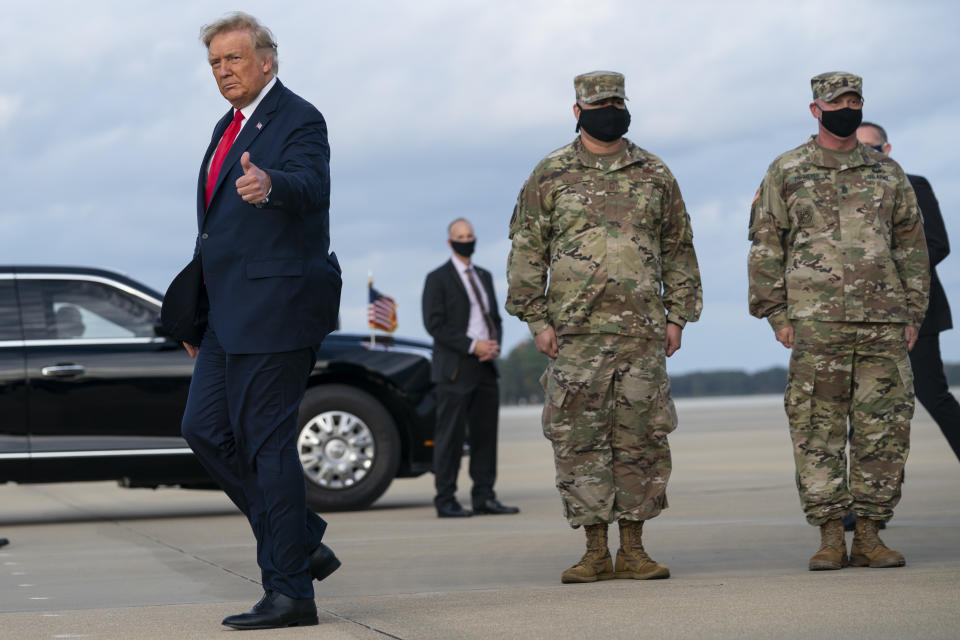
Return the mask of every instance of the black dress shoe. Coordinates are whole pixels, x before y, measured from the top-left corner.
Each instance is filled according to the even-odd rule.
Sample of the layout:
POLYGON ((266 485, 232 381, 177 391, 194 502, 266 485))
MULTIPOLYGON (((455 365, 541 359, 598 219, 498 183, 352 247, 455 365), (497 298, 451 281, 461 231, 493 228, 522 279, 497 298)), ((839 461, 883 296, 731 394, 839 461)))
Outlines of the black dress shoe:
POLYGON ((330 548, 322 543, 310 554, 309 570, 312 577, 318 581, 322 581, 341 566, 341 562, 330 548))
POLYGON ((9 540, 5 538, 0 538, 0 547, 2 547, 8 544, 9 544, 9 540))
POLYGON ((270 601, 271 590, 266 590, 261 599, 245 614, 252 614, 259 613, 266 603, 270 601))
POLYGON ((260 602, 247 612, 226 617, 221 624, 238 629, 266 629, 318 625, 318 619, 316 605, 313 599, 295 599, 275 591, 268 591, 260 602))
POLYGON ((239 615, 250 615, 259 613, 262 608, 266 603, 270 601, 272 592, 270 590, 266 590, 261 598, 257 603, 252 606, 250 610, 239 615))
POLYGON ((471 511, 464 509, 457 501, 452 501, 441 505, 437 505, 437 515, 441 518, 450 518, 469 517, 473 515, 471 511))
POLYGON ((474 515, 491 515, 516 514, 520 511, 518 507, 504 505, 496 499, 491 498, 481 503, 474 503, 473 508, 474 515))

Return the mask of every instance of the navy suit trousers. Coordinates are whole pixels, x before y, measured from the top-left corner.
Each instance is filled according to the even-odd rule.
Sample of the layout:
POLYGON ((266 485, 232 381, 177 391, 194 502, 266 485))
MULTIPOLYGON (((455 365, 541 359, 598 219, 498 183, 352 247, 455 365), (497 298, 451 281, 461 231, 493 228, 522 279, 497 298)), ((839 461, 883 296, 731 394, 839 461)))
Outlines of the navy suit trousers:
POLYGON ((436 496, 434 500, 436 507, 442 507, 454 500, 465 438, 470 443, 469 471, 473 484, 471 495, 473 504, 482 505, 486 500, 496 498, 493 487, 495 483, 498 433, 499 392, 496 371, 491 363, 479 363, 475 356, 461 358, 457 379, 450 382, 441 382, 436 385, 437 419, 435 432, 434 465, 436 496))
POLYGON ((939 342, 939 333, 920 335, 913 349, 909 354, 914 374, 915 395, 940 428, 956 456, 960 461, 960 404, 950 392, 943 365, 939 342))
POLYGON ((232 354, 224 352, 212 328, 208 327, 200 344, 182 425, 182 434, 209 473, 248 519, 257 541, 257 557, 264 589, 277 591, 293 598, 313 598, 313 587, 309 567, 309 555, 320 543, 327 523, 307 507, 302 467, 296 450, 297 416, 309 374, 315 364, 315 351, 308 348, 288 352, 264 354, 232 354))

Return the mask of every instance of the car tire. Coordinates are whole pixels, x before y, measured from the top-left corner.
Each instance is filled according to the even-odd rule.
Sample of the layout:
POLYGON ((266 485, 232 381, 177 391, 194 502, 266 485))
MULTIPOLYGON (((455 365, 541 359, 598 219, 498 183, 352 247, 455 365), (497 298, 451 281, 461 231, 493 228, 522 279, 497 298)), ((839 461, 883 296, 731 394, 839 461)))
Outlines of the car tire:
POLYGON ((369 393, 350 386, 330 384, 318 386, 307 390, 299 411, 297 448, 304 470, 308 506, 317 512, 362 509, 372 504, 385 492, 396 475, 401 459, 401 443, 395 422, 384 406, 369 393))

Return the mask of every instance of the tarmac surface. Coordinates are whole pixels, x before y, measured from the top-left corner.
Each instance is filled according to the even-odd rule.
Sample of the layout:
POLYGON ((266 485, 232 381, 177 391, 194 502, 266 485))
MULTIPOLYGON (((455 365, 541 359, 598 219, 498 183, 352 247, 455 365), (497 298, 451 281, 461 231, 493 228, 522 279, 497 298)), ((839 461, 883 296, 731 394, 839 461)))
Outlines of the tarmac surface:
MULTIPOLYGON (((357 639, 624 638, 958 638, 960 628, 960 464, 927 414, 918 406, 901 504, 882 538, 908 558, 906 568, 808 572, 807 561, 818 545, 818 531, 804 522, 795 488, 791 448, 780 397, 678 400, 680 427, 670 438, 675 468, 668 489, 670 508, 646 526, 644 541, 649 554, 672 569, 670 580, 644 581, 615 580, 583 585, 561 585, 560 572, 577 561, 583 550, 583 531, 570 529, 562 518, 549 445, 541 434, 537 408, 509 408, 502 411, 498 494, 503 502, 521 507, 520 515, 438 520, 432 505, 432 476, 397 481, 377 504, 367 511, 330 514, 326 541, 343 560, 343 567, 316 588, 320 626, 246 633, 253 637, 357 639)), ((12 542, 0 550, 0 638, 186 639, 223 638, 234 632, 220 625, 222 617, 248 609, 261 595, 253 537, 245 521, 222 494, 207 491, 122 489, 111 483, 0 485, 0 534, 12 542)), ((461 498, 468 505, 470 482, 464 469, 460 479, 461 498)), ((611 551, 619 539, 611 527, 611 551)))

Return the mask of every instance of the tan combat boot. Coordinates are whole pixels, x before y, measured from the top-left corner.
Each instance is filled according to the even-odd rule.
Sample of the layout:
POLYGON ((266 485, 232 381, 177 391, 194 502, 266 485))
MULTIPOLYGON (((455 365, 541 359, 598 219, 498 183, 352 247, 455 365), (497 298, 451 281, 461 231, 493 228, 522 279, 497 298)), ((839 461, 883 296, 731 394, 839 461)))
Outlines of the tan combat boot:
POLYGON ((613 568, 611 556, 608 549, 607 531, 608 525, 604 523, 584 526, 586 537, 586 551, 578 563, 572 567, 564 571, 562 575, 562 583, 585 583, 611 579, 613 575, 613 568))
POLYGON ((842 519, 837 518, 828 521, 820 526, 821 540, 820 549, 809 559, 809 569, 812 571, 840 569, 848 565, 848 561, 842 519))
POLYGON ((905 558, 900 552, 887 548, 877 533, 880 522, 863 517, 857 517, 855 532, 851 550, 850 565, 858 567, 885 568, 905 566, 905 558))
POLYGON ((645 551, 642 544, 642 533, 643 521, 619 520, 621 544, 616 557, 614 577, 622 579, 635 579, 640 580, 664 578, 669 578, 670 574, 668 567, 657 563, 650 558, 645 551))

